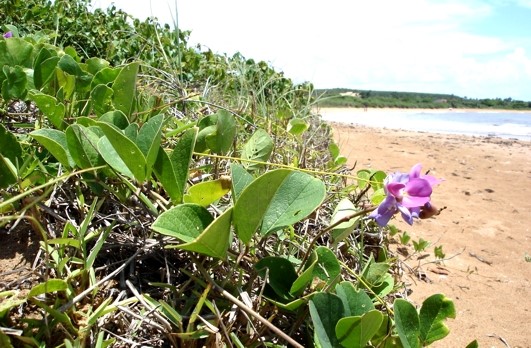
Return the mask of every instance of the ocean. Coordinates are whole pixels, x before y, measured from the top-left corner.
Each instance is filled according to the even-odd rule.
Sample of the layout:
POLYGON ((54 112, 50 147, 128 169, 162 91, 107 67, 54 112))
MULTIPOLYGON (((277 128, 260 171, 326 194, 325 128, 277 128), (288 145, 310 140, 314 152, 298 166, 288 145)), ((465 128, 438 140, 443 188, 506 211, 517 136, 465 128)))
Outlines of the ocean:
POLYGON ((339 109, 328 108, 320 110, 323 120, 343 123, 365 125, 365 126, 427 132, 436 133, 459 134, 473 136, 497 137, 509 139, 511 138, 531 141, 531 112, 483 111, 439 110, 402 110, 370 109, 366 111, 359 109, 339 109))

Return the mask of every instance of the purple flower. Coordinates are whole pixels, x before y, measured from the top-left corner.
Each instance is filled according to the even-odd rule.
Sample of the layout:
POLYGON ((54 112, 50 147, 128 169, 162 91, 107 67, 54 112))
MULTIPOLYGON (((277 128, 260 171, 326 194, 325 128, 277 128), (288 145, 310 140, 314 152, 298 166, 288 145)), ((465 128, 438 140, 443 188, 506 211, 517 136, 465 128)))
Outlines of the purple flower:
POLYGON ((409 174, 399 173, 390 174, 384 181, 384 189, 386 193, 386 197, 374 211, 368 217, 374 218, 379 226, 386 226, 394 214, 400 212, 402 217, 408 224, 412 224, 414 218, 419 218, 423 210, 432 208, 430 203, 430 199, 432 192, 432 188, 442 181, 432 176, 420 174, 421 165, 417 164, 411 170, 409 174))
POLYGON ((13 35, 14 34, 10 31, 6 32, 8 33, 3 34, 3 37, 6 38, 11 38, 13 35))

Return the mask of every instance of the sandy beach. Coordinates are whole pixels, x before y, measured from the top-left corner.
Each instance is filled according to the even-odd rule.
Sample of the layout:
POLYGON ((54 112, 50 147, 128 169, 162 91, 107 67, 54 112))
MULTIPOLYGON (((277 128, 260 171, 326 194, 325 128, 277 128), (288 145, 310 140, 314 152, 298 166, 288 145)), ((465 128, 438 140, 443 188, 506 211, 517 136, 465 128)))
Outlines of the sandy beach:
POLYGON ((481 347, 531 347, 531 334, 527 328, 531 316, 531 262, 526 262, 526 255, 531 254, 531 142, 487 137, 477 137, 373 128, 332 123, 334 137, 351 168, 356 163, 356 169, 373 168, 387 171, 408 171, 411 166, 419 162, 423 164, 423 169, 445 180, 434 192, 432 199, 434 205, 447 208, 436 218, 418 221, 412 227, 394 218, 393 223, 410 234, 415 241, 422 237, 432 243, 428 250, 432 256, 423 259, 411 258, 405 262, 419 277, 412 272, 405 278, 412 292, 409 298, 418 304, 431 294, 442 293, 453 300, 456 306, 457 319, 447 321, 452 333, 433 347, 464 347, 476 338, 481 347), (433 263, 433 246, 442 245, 447 259, 441 264, 433 263))

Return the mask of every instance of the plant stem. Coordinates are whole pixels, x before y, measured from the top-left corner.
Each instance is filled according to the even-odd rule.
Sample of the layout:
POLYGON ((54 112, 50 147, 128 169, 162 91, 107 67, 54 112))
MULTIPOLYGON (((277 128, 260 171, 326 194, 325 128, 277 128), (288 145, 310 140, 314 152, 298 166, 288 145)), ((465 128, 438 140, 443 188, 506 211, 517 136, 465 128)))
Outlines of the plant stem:
POLYGON ((255 318, 259 321, 266 326, 277 335, 293 346, 299 348, 304 348, 304 347, 274 325, 251 308, 249 308, 246 304, 239 300, 216 283, 214 281, 202 266, 198 263, 196 263, 198 269, 204 277, 213 288, 230 301, 232 302, 245 312, 255 318))
POLYGON ((314 246, 318 239, 326 233, 340 224, 348 221, 354 218, 359 216, 364 215, 376 209, 376 207, 372 207, 353 213, 342 218, 326 228, 319 232, 312 240, 309 245, 307 250, 302 259, 299 267, 296 273, 300 273, 314 246))

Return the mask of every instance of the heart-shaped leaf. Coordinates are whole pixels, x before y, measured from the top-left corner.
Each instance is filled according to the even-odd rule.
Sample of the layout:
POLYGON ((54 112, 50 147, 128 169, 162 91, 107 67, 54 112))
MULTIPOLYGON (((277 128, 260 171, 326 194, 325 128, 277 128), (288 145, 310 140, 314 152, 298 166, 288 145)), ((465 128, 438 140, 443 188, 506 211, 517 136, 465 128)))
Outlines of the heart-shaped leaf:
POLYGON ((404 348, 416 348, 420 347, 420 342, 419 338, 420 334, 420 326, 419 317, 415 308, 411 303, 403 299, 395 299, 393 307, 395 316, 395 325, 402 344, 404 348))
POLYGON ((227 153, 233 145, 234 138, 236 134, 236 122, 233 115, 229 112, 225 110, 219 110, 216 114, 217 116, 215 130, 206 136, 206 144, 214 153, 223 154, 227 153))
POLYGON ((200 205, 206 207, 213 203, 222 197, 230 191, 231 186, 231 182, 230 177, 222 177, 219 179, 199 183, 190 187, 188 191, 187 195, 184 196, 184 203, 195 203, 200 205))
POLYGON ((120 173, 132 179, 136 179, 133 174, 126 164, 121 158, 113 146, 110 142, 107 137, 104 136, 99 139, 97 147, 98 147, 98 151, 107 164, 115 170, 120 173))
POLYGON ((114 111, 111 111, 107 112, 101 116, 98 120, 98 121, 105 122, 112 124, 121 130, 125 130, 129 125, 129 122, 127 118, 124 113, 118 110, 114 111))
POLYGON ((97 148, 100 137, 98 135, 88 128, 78 124, 72 124, 65 130, 68 148, 74 161, 79 168, 88 168, 98 166, 103 164, 103 160, 97 148))
POLYGON ((374 305, 370 297, 361 289, 356 290, 351 282, 345 282, 347 281, 339 283, 341 284, 336 285, 336 295, 342 300, 346 316, 360 316, 370 311, 375 309, 374 305))
POLYGON ((16 168, 22 165, 22 148, 14 135, 5 128, 3 124, 0 123, 0 155, 2 155, 2 160, 0 160, 0 187, 6 187, 16 181, 16 168))
POLYGON ((420 321, 420 338, 423 345, 426 346, 447 336, 450 331, 444 322, 448 318, 455 318, 456 314, 454 304, 450 299, 441 294, 435 294, 426 299, 423 303, 421 308, 419 317, 420 321))
POLYGON ((185 188, 188 177, 189 168, 192 157, 194 147, 198 129, 194 127, 185 132, 175 147, 170 156, 164 149, 160 148, 159 153, 154 168, 154 172, 171 199, 173 203, 177 204, 182 202, 185 188))
POLYGON ((94 87, 91 92, 91 97, 93 104, 93 108, 96 114, 96 115, 100 116, 112 110, 112 105, 113 89, 103 84, 99 84, 94 87))
POLYGON ((383 320, 383 314, 377 310, 372 310, 360 316, 353 316, 341 318, 338 322, 335 329, 336 335, 342 346, 349 348, 352 347, 365 347, 369 341, 378 331, 383 320))
POLYGON ((70 152, 69 152, 65 133, 58 130, 52 129, 37 129, 29 134, 35 139, 49 151, 60 163, 69 168, 74 167, 75 163, 72 158, 70 152))
MULTIPOLYGON (((362 216, 357 217, 340 223, 331 230, 331 234, 333 238, 333 244, 336 245, 341 241, 349 236, 358 224, 362 216)), ((346 197, 339 202, 334 211, 330 222, 330 226, 342 220, 347 218, 356 212, 357 210, 353 203, 346 197)))
POLYGON ((310 313, 314 327, 316 338, 321 348, 331 348, 342 347, 336 335, 335 329, 338 322, 344 315, 342 301, 336 295, 328 293, 316 293, 309 302, 310 313))
POLYGON ((337 280, 341 271, 341 268, 338 260, 334 253, 328 248, 323 246, 320 246, 315 249, 318 259, 313 271, 313 276, 325 281, 328 286, 337 280))
POLYGON ((212 223, 213 219, 210 213, 202 206, 195 204, 182 204, 174 207, 161 214, 152 225, 153 230, 164 235, 173 237, 188 243, 192 242, 212 223))
POLYGON ((61 130, 65 128, 63 121, 65 114, 66 109, 64 103, 58 102, 55 97, 36 91, 32 91, 30 95, 31 100, 33 100, 37 106, 55 127, 61 130))
POLYGON ((230 234, 232 207, 228 209, 211 223, 195 240, 187 243, 178 245, 177 248, 184 250, 193 251, 209 256, 225 260, 231 240, 231 232, 230 234))
POLYGON ((264 174, 255 180, 245 188, 236 202, 233 216, 237 234, 246 244, 250 241, 254 232, 259 228, 262 235, 266 235, 271 232, 299 221, 307 216, 320 205, 326 195, 324 182, 305 173, 283 169, 278 169, 264 174))
POLYGON ((28 68, 32 68, 32 56, 34 48, 32 44, 20 38, 14 37, 7 40, 0 40, 0 67, 5 65, 14 66, 18 66, 28 68))
MULTIPOLYGON (((119 129, 114 125, 104 122, 97 122, 96 124, 101 128, 110 143, 123 162, 127 167, 137 181, 142 182, 146 179, 146 159, 144 155, 137 145, 132 141, 119 129)), ((106 156, 102 153, 102 149, 105 150, 108 148, 102 148, 100 152, 106 161, 112 166, 112 163, 108 162, 109 156, 106 156)))
POLYGON ((294 282, 297 278, 297 275, 293 265, 290 261, 284 258, 269 256, 271 257, 266 257, 260 260, 255 264, 255 268, 261 277, 267 277, 267 286, 270 291, 264 294, 274 300, 277 300, 284 303, 288 302, 294 299, 290 292, 290 290, 294 282))
POLYGON ((250 170, 254 170, 259 169, 265 165, 258 163, 254 163, 250 161, 255 161, 264 162, 268 161, 273 150, 274 145, 273 140, 269 134, 263 129, 258 129, 251 137, 243 147, 241 157, 244 161, 242 162, 246 169, 250 170))
POLYGON ((233 201, 236 202, 239 197, 241 193, 253 180, 253 176, 246 171, 243 166, 232 162, 231 166, 232 188, 233 201))
POLYGON ((163 114, 158 115, 150 118, 142 127, 138 133, 136 140, 137 145, 144 155, 146 159, 147 175, 149 177, 152 169, 156 161, 160 145, 161 139, 163 120, 163 114))
POLYGON ((27 76, 25 71, 21 66, 17 66, 13 67, 5 65, 2 70, 5 77, 2 83, 2 96, 5 100, 18 99, 25 99, 28 91, 27 88, 27 76))
POLYGON ((136 80, 139 67, 139 62, 133 62, 122 68, 112 85, 113 92, 113 103, 116 109, 121 111, 127 116, 131 115, 136 87, 136 80))
POLYGON ((288 125, 287 130, 290 134, 297 136, 299 136, 305 132, 309 127, 307 123, 303 119, 299 118, 293 118, 289 121, 288 125))

